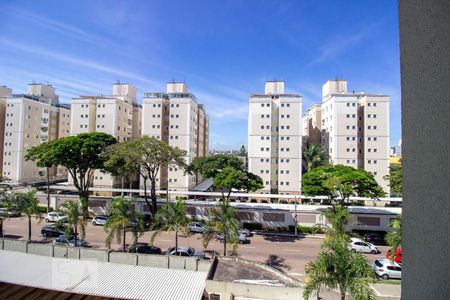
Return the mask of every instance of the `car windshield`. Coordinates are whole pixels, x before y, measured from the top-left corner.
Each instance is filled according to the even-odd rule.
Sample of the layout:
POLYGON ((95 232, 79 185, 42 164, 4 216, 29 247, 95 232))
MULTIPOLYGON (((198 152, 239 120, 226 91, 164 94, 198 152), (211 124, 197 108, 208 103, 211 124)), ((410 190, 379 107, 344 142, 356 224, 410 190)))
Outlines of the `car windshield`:
POLYGON ((195 250, 193 248, 189 248, 188 250, 188 254, 192 256, 193 254, 194 256, 195 250))
POLYGON ((374 262, 376 266, 381 267, 383 267, 383 263, 382 265, 378 260, 374 260, 376 261, 374 262))

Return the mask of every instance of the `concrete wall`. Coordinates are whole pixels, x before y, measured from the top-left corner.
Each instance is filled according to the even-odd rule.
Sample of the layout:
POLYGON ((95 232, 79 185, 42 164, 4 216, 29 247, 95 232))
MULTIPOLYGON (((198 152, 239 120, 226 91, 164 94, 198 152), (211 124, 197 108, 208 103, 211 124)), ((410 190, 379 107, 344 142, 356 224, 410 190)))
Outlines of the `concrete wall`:
POLYGON ((449 168, 450 162, 449 142, 450 138, 450 61, 449 57, 450 41, 450 2, 446 0, 423 1, 419 0, 399 0, 400 45, 402 96, 402 140, 404 188, 403 193, 403 260, 402 299, 450 299, 450 293, 450 263, 447 259, 450 247, 448 214, 450 210, 449 168))
POLYGON ((208 260, 199 260, 192 257, 188 257, 157 255, 137 254, 131 253, 113 252, 106 250, 99 250, 87 248, 75 248, 60 246, 54 246, 51 244, 34 243, 21 240, 9 239, 0 239, 0 250, 6 250, 53 257, 96 261, 116 263, 120 264, 137 265, 152 267, 176 269, 182 269, 208 272, 210 268, 212 261, 208 260))

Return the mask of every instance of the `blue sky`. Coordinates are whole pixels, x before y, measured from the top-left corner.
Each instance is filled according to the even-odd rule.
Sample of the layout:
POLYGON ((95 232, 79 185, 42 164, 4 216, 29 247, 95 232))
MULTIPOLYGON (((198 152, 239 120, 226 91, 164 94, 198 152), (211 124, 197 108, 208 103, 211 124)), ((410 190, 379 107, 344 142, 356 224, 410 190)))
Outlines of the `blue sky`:
POLYGON ((118 80, 133 83, 138 89, 139 97, 145 92, 165 91, 165 83, 173 79, 186 82, 200 103, 205 103, 211 122, 210 140, 212 149, 238 149, 240 144, 247 144, 248 94, 263 92, 265 80, 279 79, 284 80, 288 92, 295 92, 303 95, 303 111, 321 99, 321 86, 326 80, 340 77, 348 80, 349 90, 387 94, 391 96, 391 144, 396 145, 401 134, 400 123, 400 78, 397 3, 389 0, 359 1, 242 0, 238 1, 80 1, 1 1, 0 9, 0 85, 7 85, 17 93, 25 92, 27 84, 33 81, 54 84, 62 102, 70 102, 72 97, 82 94, 110 94, 112 84, 118 80))

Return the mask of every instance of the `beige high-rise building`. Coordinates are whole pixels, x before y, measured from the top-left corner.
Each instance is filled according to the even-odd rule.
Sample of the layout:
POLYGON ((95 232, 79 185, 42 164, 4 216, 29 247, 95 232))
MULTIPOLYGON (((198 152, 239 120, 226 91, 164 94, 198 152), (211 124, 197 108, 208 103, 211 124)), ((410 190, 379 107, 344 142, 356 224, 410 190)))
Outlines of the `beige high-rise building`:
POLYGON ((284 91, 284 82, 280 81, 267 81, 265 87, 265 94, 252 94, 249 99, 248 142, 248 167, 249 171, 259 176, 263 179, 264 187, 260 192, 268 193, 291 194, 299 194, 301 190, 302 135, 302 97, 297 94, 286 94, 284 91))
MULTIPOLYGON (((140 108, 136 103, 136 89, 133 85, 126 83, 117 83, 113 85, 113 92, 111 96, 96 95, 90 96, 82 96, 73 99, 71 107, 71 124, 70 131, 71 135, 76 135, 82 133, 97 132, 101 132, 109 134, 113 136, 120 142, 131 140, 133 137, 133 116, 139 113, 140 108)), ((99 187, 121 187, 122 181, 120 178, 114 179, 111 175, 103 173, 99 171, 95 171, 94 176, 94 186, 99 187)), ((136 123, 139 127, 139 117, 136 123)))
MULTIPOLYGON (((388 192, 388 183, 383 177, 389 173, 389 96, 363 93, 347 92, 347 80, 329 80, 322 87, 322 103, 313 106, 310 111, 319 110, 313 107, 321 106, 321 131, 322 147, 328 151, 331 163, 347 165, 371 172, 384 190, 388 192)), ((317 122, 317 114, 305 114, 304 123, 317 122)), ((311 130, 306 132, 311 135, 311 130)))
MULTIPOLYGON (((142 128, 142 135, 152 137, 167 142, 170 146, 179 148, 187 152, 185 160, 188 165, 194 158, 204 156, 208 154, 209 132, 209 121, 203 105, 197 103, 196 97, 188 91, 188 87, 185 83, 175 82, 168 82, 166 89, 166 93, 145 93, 143 99, 142 128)), ((198 180, 195 176, 189 175, 185 175, 183 170, 177 167, 161 168, 157 182, 157 189, 169 189, 169 191, 187 191, 196 184, 198 180)))
POLYGON ((315 104, 306 111, 305 112, 302 119, 303 123, 303 130, 302 135, 303 133, 304 141, 308 144, 321 144, 322 140, 322 110, 320 104, 315 104))
MULTIPOLYGON (((3 176, 7 177, 12 184, 23 184, 42 181, 45 181, 47 176, 45 168, 38 168, 34 162, 24 160, 28 149, 44 142, 51 141, 59 137, 61 127, 67 127, 67 123, 63 126, 63 119, 67 121, 67 117, 60 118, 61 113, 69 115, 71 111, 66 108, 61 106, 58 101, 59 97, 55 94, 55 90, 51 85, 47 85, 36 83, 28 85, 27 94, 14 94, 7 96, 6 107, 3 149, 3 176)), ((58 172, 57 167, 49 169, 49 175, 50 179, 63 179, 66 175, 64 171, 58 172)))
POLYGON ((3 157, 5 130, 5 125, 6 107, 7 97, 11 95, 13 90, 5 86, 0 86, 0 155, 0 172, 4 177, 3 170, 3 157))

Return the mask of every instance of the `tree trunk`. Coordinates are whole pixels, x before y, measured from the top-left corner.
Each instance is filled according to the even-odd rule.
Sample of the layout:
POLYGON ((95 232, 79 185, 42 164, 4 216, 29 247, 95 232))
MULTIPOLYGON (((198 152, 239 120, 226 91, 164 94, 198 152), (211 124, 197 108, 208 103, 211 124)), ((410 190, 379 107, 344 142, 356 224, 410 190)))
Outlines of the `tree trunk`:
POLYGON ((145 176, 144 178, 144 199, 149 209, 152 210, 152 207, 148 200, 147 187, 147 180, 148 180, 145 176))
POLYGON ((28 241, 31 241, 31 216, 28 216, 28 241))
POLYGON ((47 214, 49 213, 50 207, 50 187, 49 189, 50 183, 49 170, 48 166, 46 169, 47 175, 47 214))
POLYGON ((75 245, 77 244, 78 236, 77 224, 74 224, 74 235, 75 245))
POLYGON ((224 250, 223 255, 226 256, 227 256, 227 240, 224 234, 224 247, 223 252, 224 250))
POLYGON ((178 230, 176 230, 175 233, 175 250, 176 248, 175 252, 176 251, 175 253, 177 253, 178 249, 178 230))
POLYGON ((0 218, 0 237, 3 237, 3 220, 4 219, 0 218))
POLYGON ((340 287, 341 300, 345 300, 346 296, 346 294, 345 290, 344 290, 341 288, 340 287))
POLYGON ((124 194, 123 190, 124 188, 124 176, 121 176, 121 188, 122 190, 121 193, 122 198, 124 194))
POLYGON ((125 252, 126 244, 126 227, 123 227, 123 244, 122 249, 123 247, 123 252, 125 252))
POLYGON ((79 194, 82 211, 83 219, 85 220, 89 218, 88 204, 89 198, 89 193, 86 191, 81 191, 79 194))
POLYGON ((154 216, 156 212, 157 210, 157 205, 156 188, 156 184, 155 180, 151 180, 151 190, 152 208, 152 212, 154 216))

